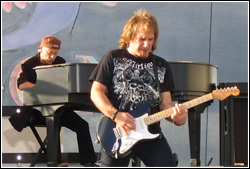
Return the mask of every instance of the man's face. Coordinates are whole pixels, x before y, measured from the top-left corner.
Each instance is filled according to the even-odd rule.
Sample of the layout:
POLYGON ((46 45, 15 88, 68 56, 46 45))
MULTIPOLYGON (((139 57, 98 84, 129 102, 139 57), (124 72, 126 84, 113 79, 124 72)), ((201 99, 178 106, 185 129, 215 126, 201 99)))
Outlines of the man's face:
POLYGON ((51 64, 53 63, 56 58, 59 51, 59 49, 54 49, 45 47, 41 47, 40 55, 40 59, 41 63, 50 65, 51 64))
POLYGON ((128 49, 129 53, 135 56, 136 57, 142 58, 146 58, 148 57, 150 52, 151 52, 155 37, 154 35, 154 31, 152 29, 148 29, 146 32, 145 30, 142 25, 140 25, 136 35, 135 36, 132 40, 130 40, 128 49))

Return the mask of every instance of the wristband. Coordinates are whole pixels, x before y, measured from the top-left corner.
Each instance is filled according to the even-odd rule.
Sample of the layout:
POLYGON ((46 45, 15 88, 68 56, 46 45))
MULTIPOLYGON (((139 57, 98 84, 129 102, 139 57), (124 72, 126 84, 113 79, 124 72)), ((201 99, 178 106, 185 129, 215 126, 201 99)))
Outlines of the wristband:
POLYGON ((114 121, 116 117, 117 113, 118 115, 119 110, 117 110, 114 114, 112 120, 114 121))

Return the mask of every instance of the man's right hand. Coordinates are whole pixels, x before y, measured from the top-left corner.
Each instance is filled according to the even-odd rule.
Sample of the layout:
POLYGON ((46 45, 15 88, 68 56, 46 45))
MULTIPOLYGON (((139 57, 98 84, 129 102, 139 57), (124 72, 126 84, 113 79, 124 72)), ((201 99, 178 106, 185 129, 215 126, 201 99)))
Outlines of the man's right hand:
POLYGON ((126 132, 130 130, 134 130, 136 129, 135 120, 135 119, 130 113, 126 112, 118 112, 118 114, 116 116, 115 121, 117 125, 123 129, 125 134, 128 135, 128 132, 126 132))

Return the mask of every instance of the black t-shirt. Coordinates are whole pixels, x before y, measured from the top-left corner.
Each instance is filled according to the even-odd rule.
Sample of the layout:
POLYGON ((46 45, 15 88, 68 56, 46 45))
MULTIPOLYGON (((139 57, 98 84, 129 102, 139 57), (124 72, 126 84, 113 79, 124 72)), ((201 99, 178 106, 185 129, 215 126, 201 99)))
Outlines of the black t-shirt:
POLYGON ((171 91, 174 89, 174 83, 171 69, 167 61, 164 59, 151 53, 148 58, 144 59, 140 58, 137 58, 130 54, 127 50, 123 49, 119 49, 115 50, 112 50, 106 53, 90 77, 90 81, 97 81, 105 85, 108 88, 107 95, 111 102, 118 110, 123 111, 131 112, 139 106, 148 101, 153 100, 159 100, 159 94, 155 77, 153 66, 152 58, 155 57, 156 64, 158 76, 160 83, 160 92, 171 91))
MULTIPOLYGON (((35 84, 37 79, 37 76, 35 70, 33 69, 34 67, 43 65, 45 65, 40 62, 40 53, 38 53, 34 56, 33 56, 23 63, 21 66, 22 71, 21 72, 17 81, 17 85, 19 88, 19 85, 23 83, 28 81, 35 84)), ((61 64, 66 62, 65 59, 59 56, 58 55, 52 64, 61 64)))

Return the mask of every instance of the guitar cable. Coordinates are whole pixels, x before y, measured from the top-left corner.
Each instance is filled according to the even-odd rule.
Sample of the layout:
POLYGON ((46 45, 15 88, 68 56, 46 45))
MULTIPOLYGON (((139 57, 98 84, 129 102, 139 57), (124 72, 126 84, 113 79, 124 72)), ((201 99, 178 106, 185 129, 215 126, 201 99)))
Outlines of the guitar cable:
MULTIPOLYGON (((100 160, 101 154, 101 150, 99 154, 98 153, 97 161, 95 162, 99 163, 103 162, 102 161, 108 157, 107 153, 106 156, 105 156, 101 159, 100 160)), ((101 149, 103 150, 104 153, 105 151, 101 145, 101 149)))

